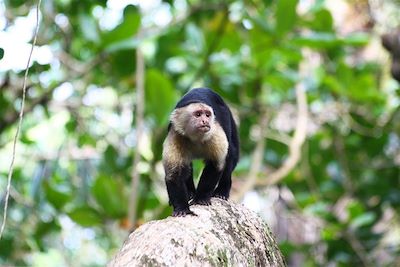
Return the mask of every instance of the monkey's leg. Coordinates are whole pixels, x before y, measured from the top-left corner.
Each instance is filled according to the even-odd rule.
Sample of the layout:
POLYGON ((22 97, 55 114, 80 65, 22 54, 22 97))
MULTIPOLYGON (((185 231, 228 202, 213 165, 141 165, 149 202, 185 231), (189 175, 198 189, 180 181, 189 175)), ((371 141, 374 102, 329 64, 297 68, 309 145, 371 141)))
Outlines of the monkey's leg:
POLYGON ((231 177, 232 169, 232 165, 231 163, 227 163, 227 165, 225 167, 220 180, 219 181, 218 185, 213 194, 214 197, 217 197, 226 200, 229 198, 230 191, 232 183, 231 177))
POLYGON ((204 169, 200 178, 200 179, 196 192, 195 196, 193 200, 193 204, 208 205, 212 204, 211 203, 210 199, 217 184, 221 176, 222 172, 222 171, 217 170, 213 162, 207 161, 204 169))
POLYGON ((188 191, 185 182, 188 176, 191 172, 189 166, 184 166, 177 170, 172 171, 168 170, 166 174, 166 184, 169 197, 169 201, 173 208, 173 212, 172 216, 176 217, 179 216, 184 216, 188 214, 195 215, 189 208, 188 199, 188 191))
POLYGON ((190 172, 188 176, 187 176, 185 181, 188 192, 188 199, 189 201, 194 198, 196 190, 195 187, 193 177, 193 168, 191 163, 190 168, 190 172))

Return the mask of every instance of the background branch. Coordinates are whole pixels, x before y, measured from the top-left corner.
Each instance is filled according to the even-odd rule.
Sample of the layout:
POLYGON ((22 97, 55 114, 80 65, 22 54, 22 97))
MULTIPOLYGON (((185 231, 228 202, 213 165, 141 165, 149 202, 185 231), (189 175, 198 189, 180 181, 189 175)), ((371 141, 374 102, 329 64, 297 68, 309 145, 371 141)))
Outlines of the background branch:
POLYGON ((139 184, 139 180, 140 176, 138 169, 138 165, 140 160, 140 141, 143 133, 144 119, 143 120, 144 112, 144 87, 145 65, 144 59, 143 55, 139 46, 138 46, 136 50, 136 110, 135 115, 136 123, 135 127, 136 131, 136 148, 134 153, 134 157, 131 175, 131 191, 128 210, 128 216, 130 227, 135 227, 136 218, 137 200, 138 198, 137 193, 139 184))
POLYGON ((295 87, 296 98, 297 104, 297 117, 296 126, 294 134, 289 143, 289 155, 284 162, 279 168, 263 179, 257 182, 258 185, 269 185, 278 183, 278 182, 289 174, 297 164, 300 159, 302 146, 306 138, 307 132, 308 110, 307 98, 306 96, 304 80, 306 68, 305 64, 309 61, 306 53, 302 53, 305 54, 305 58, 300 66, 299 71, 300 80, 295 87))
POLYGON ((246 192, 250 191, 256 184, 259 172, 260 172, 263 160, 264 150, 265 148, 267 127, 269 119, 265 112, 259 117, 259 132, 257 136, 257 141, 256 146, 253 152, 252 157, 250 169, 248 174, 245 179, 245 183, 241 186, 238 192, 231 197, 235 201, 239 201, 242 199, 246 192))

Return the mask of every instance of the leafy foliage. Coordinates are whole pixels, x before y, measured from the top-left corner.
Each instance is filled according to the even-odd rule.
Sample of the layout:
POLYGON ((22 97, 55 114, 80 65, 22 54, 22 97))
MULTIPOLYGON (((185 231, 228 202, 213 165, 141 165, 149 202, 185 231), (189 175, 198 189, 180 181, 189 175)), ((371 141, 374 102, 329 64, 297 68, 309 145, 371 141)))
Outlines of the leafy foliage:
MULTIPOLYGON (((261 116, 268 116, 269 122, 266 132, 266 146, 256 187, 257 201, 251 202, 267 220, 271 217, 271 207, 277 210, 276 225, 270 223, 290 264, 304 266, 350 266, 375 265, 390 266, 396 262, 400 241, 393 233, 399 229, 400 195, 400 92, 398 84, 390 79, 382 57, 368 55, 371 50, 384 52, 376 42, 375 31, 370 26, 349 30, 347 24, 335 21, 335 11, 324 1, 314 1, 305 8, 298 0, 210 1, 164 1, 146 9, 131 5, 120 7, 113 1, 57 1, 42 7, 41 25, 36 53, 50 52, 50 60, 40 53, 30 70, 26 111, 17 156, 18 160, 12 183, 12 196, 5 235, 0 241, 0 264, 43 266, 38 259, 43 256, 51 264, 53 252, 75 266, 103 266, 124 238, 120 230, 129 230, 127 216, 132 168, 138 168, 141 178, 138 192, 137 223, 167 217, 171 212, 166 196, 160 164, 162 145, 168 123, 168 117, 178 98, 191 87, 206 86, 214 89, 228 101, 240 123, 241 159, 235 173, 233 195, 245 181, 250 168, 261 116), (297 116, 295 86, 304 81, 309 109, 307 139, 302 148, 300 162, 278 185, 262 186, 272 170, 280 167, 289 154, 288 143, 295 129, 297 116), (135 139, 136 51, 139 47, 145 56, 145 136, 140 140, 135 139), (132 166, 133 153, 139 145, 142 158, 138 166, 132 166), (84 248, 95 250, 98 256, 88 260, 84 248), (300 72, 300 64, 310 65, 304 78, 300 72), (305 256, 302 262, 295 262, 298 254, 305 256)), ((0 69, 6 69, 0 76, 0 186, 5 189, 11 138, 15 131, 23 76, 22 68, 5 61, 10 51, 0 40, 0 69)), ((34 1, 6 0, 7 22, 1 30, 4 34, 33 8, 34 1)), ((199 175, 202 163, 195 162, 195 176, 199 175)))

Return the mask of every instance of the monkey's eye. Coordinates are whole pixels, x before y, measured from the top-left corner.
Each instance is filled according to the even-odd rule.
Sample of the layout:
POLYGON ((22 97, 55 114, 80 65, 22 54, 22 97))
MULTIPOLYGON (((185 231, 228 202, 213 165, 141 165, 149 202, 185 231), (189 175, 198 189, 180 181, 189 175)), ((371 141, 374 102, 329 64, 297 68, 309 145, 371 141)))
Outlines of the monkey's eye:
POLYGON ((206 112, 206 116, 209 117, 211 116, 211 112, 206 112))
POLYGON ((198 112, 194 112, 196 113, 194 114, 196 117, 200 117, 201 116, 201 112, 200 111, 196 111, 198 112))

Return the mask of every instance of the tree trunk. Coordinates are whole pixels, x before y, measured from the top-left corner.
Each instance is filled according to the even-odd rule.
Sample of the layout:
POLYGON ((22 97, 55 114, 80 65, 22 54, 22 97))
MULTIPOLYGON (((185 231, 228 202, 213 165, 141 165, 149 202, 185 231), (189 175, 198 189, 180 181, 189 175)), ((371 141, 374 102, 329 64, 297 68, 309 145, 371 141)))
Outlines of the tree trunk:
POLYGON ((199 216, 171 217, 157 221, 152 221, 143 225, 129 235, 123 246, 107 266, 241 266, 286 266, 284 259, 267 225, 253 212, 240 205, 231 202, 213 198, 211 206, 191 206, 191 210, 199 216))

